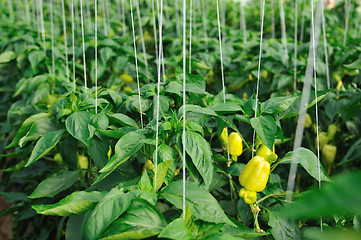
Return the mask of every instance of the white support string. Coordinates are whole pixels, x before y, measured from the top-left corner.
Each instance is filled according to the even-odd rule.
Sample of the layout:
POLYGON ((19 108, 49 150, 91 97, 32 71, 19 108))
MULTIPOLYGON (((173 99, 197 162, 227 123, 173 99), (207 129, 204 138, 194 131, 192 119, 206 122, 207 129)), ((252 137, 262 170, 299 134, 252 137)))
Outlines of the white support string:
MULTIPOLYGON (((293 150, 295 150, 301 147, 304 129, 305 117, 307 110, 307 104, 309 100, 312 80, 314 76, 314 69, 316 48, 320 34, 321 24, 321 10, 320 6, 317 10, 316 15, 315 21, 313 15, 313 0, 311 0, 311 35, 311 40, 312 44, 310 44, 309 54, 307 64, 304 83, 301 97, 299 115, 295 135, 295 139, 294 143, 293 150)), ((291 202, 292 198, 292 192, 294 189, 298 163, 296 161, 294 156, 292 156, 290 170, 289 174, 287 187, 286 202, 291 202)), ((320 172, 320 165, 318 169, 320 172)), ((322 230, 322 223, 321 228, 322 230)))
POLYGON ((141 98, 140 86, 139 77, 138 65, 137 56, 137 52, 135 35, 134 22, 133 11, 132 0, 130 0, 130 1, 131 21, 132 25, 133 43, 135 59, 136 71, 137 84, 138 92, 139 105, 140 115, 141 127, 143 130, 143 118, 141 98))
POLYGON ((37 30, 38 38, 40 41, 40 33, 41 29, 40 24, 40 0, 33 0, 35 1, 36 9, 36 16, 37 30))
POLYGON ((247 42, 247 38, 246 23, 245 19, 244 4, 244 0, 241 0, 240 3, 240 23, 243 34, 243 43, 246 44, 247 42))
POLYGON ((182 140, 183 144, 182 155, 183 161, 182 165, 183 179, 183 198, 182 200, 183 220, 185 219, 186 211, 186 180, 186 127, 186 0, 183 0, 183 131, 182 140))
MULTIPOLYGON (((161 50, 161 55, 160 53, 161 59, 162 69, 163 75, 163 79, 165 83, 165 73, 164 60, 163 51, 163 47, 161 50)), ((157 13, 159 17, 160 15, 159 4, 159 0, 157 0, 156 3, 157 9, 157 13)), ((159 21, 159 25, 161 24, 159 20, 158 23, 159 21)), ((163 14, 163 11, 162 12, 163 14)))
POLYGON ((127 35, 126 34, 126 30, 125 26, 126 28, 125 13, 124 4, 124 0, 121 0, 122 17, 123 27, 122 26, 123 31, 123 36, 127 35))
POLYGON ((94 29, 95 31, 94 38, 95 36, 95 112, 97 115, 98 95, 97 93, 98 89, 98 76, 97 72, 98 52, 97 48, 98 30, 98 23, 97 18, 98 14, 97 5, 97 0, 94 0, 95 25, 94 29))
POLYGON ((55 75, 55 63, 54 46, 54 34, 53 17, 53 0, 50 0, 50 15, 51 31, 51 40, 52 56, 52 74, 55 75))
POLYGON ((325 56, 326 72, 327 83, 327 87, 329 90, 331 86, 330 83, 329 66, 328 59, 327 41, 326 32, 326 25, 324 11, 324 3, 321 4, 322 23, 323 34, 324 52, 325 56))
POLYGON ((67 79, 69 82, 69 70, 68 57, 67 40, 66 27, 65 10, 64 4, 64 0, 61 0, 62 8, 63 27, 64 41, 65 56, 66 66, 66 73, 67 79))
POLYGON ((271 15, 272 27, 271 25, 272 29, 272 37, 274 40, 275 36, 275 11, 274 7, 275 9, 274 2, 276 0, 271 0, 271 15))
POLYGON ((83 55, 83 59, 84 83, 85 93, 87 93, 87 85, 86 68, 86 61, 85 50, 84 33, 84 28, 83 11, 83 4, 82 0, 80 0, 80 8, 81 26, 82 43, 83 55))
POLYGON ((345 0, 345 25, 344 36, 343 45, 346 46, 347 42, 347 35, 349 24, 349 14, 350 8, 349 3, 350 5, 350 0, 345 0))
POLYGON ((141 18, 139 5, 138 0, 135 0, 135 2, 137 13, 138 19, 139 29, 141 40, 143 55, 145 67, 146 73, 146 75, 148 83, 150 82, 149 77, 148 65, 146 53, 146 49, 143 35, 143 31, 141 18))
MULTIPOLYGON (((266 0, 262 0, 262 4, 261 9, 262 13, 261 14, 261 26, 260 45, 258 62, 257 79, 257 83, 255 101, 255 117, 257 117, 258 107, 258 97, 259 93, 260 77, 261 61, 262 57, 263 43, 263 37, 264 19, 265 1, 266 0)), ((254 150, 256 134, 254 129, 253 134, 252 153, 252 159, 254 156, 254 150)))
POLYGON ((90 28, 91 30, 91 21, 92 23, 91 17, 90 2, 89 0, 84 2, 86 2, 86 4, 87 22, 88 28, 88 32, 90 28))
POLYGON ((283 0, 279 0, 280 15, 281 25, 282 37, 282 41, 284 48, 285 54, 286 66, 288 69, 288 53, 287 42, 286 29, 285 18, 285 14, 283 6, 283 0))
POLYGON ((159 27, 159 49, 158 58, 159 56, 158 63, 159 61, 158 68, 158 73, 157 92, 157 96, 156 123, 156 143, 155 148, 154 169, 154 190, 156 193, 157 179, 157 174, 158 156, 158 152, 159 132, 159 125, 160 99, 160 90, 161 72, 161 68, 160 60, 162 52, 162 40, 163 10, 163 0, 161 0, 160 3, 159 27))
POLYGON ((45 34, 44 20, 43 11, 43 3, 42 5, 43 0, 39 0, 40 4, 40 13, 41 29, 42 35, 43 45, 44 51, 46 54, 46 49, 45 34))
POLYGON ((191 72, 191 61, 192 63, 191 59, 192 53, 191 54, 192 38, 192 16, 193 8, 192 4, 193 6, 193 2, 194 1, 190 0, 190 12, 189 29, 189 68, 188 70, 190 74, 191 72))
POLYGON ((71 11, 72 27, 72 48, 73 54, 72 58, 73 62, 73 90, 75 93, 76 89, 76 85, 75 70, 75 38, 74 27, 75 29, 74 22, 74 0, 72 0, 71 5, 71 11))
POLYGON ((152 13, 153 27, 154 37, 155 53, 157 61, 156 60, 157 66, 157 70, 158 68, 158 64, 161 64, 158 61, 158 46, 157 33, 156 20, 154 6, 154 0, 151 1, 152 9, 152 13))
MULTIPOLYGON (((223 102, 226 103, 226 97, 224 73, 223 64, 223 54, 222 43, 222 39, 220 23, 220 13, 219 4, 219 0, 216 0, 217 12, 218 33, 219 46, 220 50, 220 54, 221 70, 222 89, 223 95, 223 102)), ((227 151, 227 160, 230 161, 229 147, 228 138, 228 134, 226 135, 227 151)), ((228 128, 226 128, 227 134, 228 132, 228 128)))
POLYGON ((297 89, 297 41, 298 35, 297 37, 298 31, 298 0, 295 0, 295 22, 294 45, 294 91, 298 90, 297 89))
POLYGON ((31 24, 31 20, 30 15, 29 2, 28 0, 24 0, 25 10, 26 15, 27 23, 30 27, 31 24))
POLYGON ((303 41, 304 31, 305 15, 305 10, 306 4, 304 0, 303 2, 302 6, 303 5, 301 14, 302 16, 301 23, 300 42, 302 43, 303 41))

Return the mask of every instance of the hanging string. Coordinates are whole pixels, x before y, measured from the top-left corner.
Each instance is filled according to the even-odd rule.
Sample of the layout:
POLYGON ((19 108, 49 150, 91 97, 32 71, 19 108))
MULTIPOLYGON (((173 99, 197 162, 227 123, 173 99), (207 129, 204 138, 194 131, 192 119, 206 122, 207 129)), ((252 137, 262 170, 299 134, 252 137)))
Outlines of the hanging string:
POLYGON ((89 30, 90 28, 91 30, 91 21, 92 23, 91 16, 90 4, 89 2, 91 1, 85 1, 86 3, 87 22, 88 24, 87 23, 88 27, 88 32, 89 30))
POLYGON ((157 62, 157 70, 158 68, 158 64, 161 64, 158 61, 158 48, 157 44, 158 46, 157 39, 157 31, 156 22, 154 6, 154 0, 151 1, 152 7, 152 11, 153 27, 154 37, 155 53, 157 61, 156 64, 157 62))
POLYGON ((127 35, 126 34, 126 27, 125 16, 124 1, 125 0, 121 0, 122 13, 121 16, 122 14, 123 28, 123 36, 127 35))
MULTIPOLYGON (((219 46, 220 50, 220 54, 221 70, 222 89, 223 95, 223 102, 226 103, 226 99, 225 84, 224 76, 223 61, 223 56, 222 39, 220 23, 220 13, 219 4, 219 0, 216 0, 217 12, 218 33, 219 46)), ((228 134, 226 135, 227 149, 227 157, 228 163, 230 160, 229 147, 228 138, 228 134)), ((228 132, 228 128, 226 128, 227 134, 228 132)))
POLYGON ((36 5, 35 0, 31 0, 31 5, 32 19, 32 23, 34 30, 36 27, 36 21, 37 17, 35 11, 36 5))
POLYGON ((75 93, 76 89, 76 85, 75 70, 75 38, 74 27, 75 29, 74 22, 74 0, 72 0, 71 5, 71 10, 72 26, 72 45, 73 57, 72 55, 73 61, 73 90, 75 93))
POLYGON ((294 91, 298 90, 297 89, 297 40, 298 22, 298 0, 295 0, 295 22, 294 45, 294 91))
POLYGON ((349 4, 350 4, 350 0, 345 0, 345 25, 344 36, 343 45, 346 46, 347 40, 347 35, 349 24, 349 13, 350 9, 349 4))
POLYGON ((137 83, 138 92, 139 104, 140 115, 141 127, 143 130, 143 118, 141 98, 140 86, 139 77, 138 65, 137 56, 135 33, 134 25, 133 8, 132 4, 132 0, 130 0, 131 19, 132 27, 133 39, 133 43, 135 58, 136 73, 137 83))
POLYGON ((82 43, 83 55, 83 60, 84 78, 84 83, 85 93, 87 93, 87 85, 86 68, 86 60, 85 51, 84 34, 84 29, 83 12, 83 5, 82 0, 80 0, 80 8, 81 26, 82 43))
POLYGON ((241 0, 240 3, 240 23, 243 34, 243 43, 246 44, 247 42, 246 24, 245 20, 244 5, 244 0, 241 0))
MULTIPOLYGON (((160 53, 161 59, 162 68, 163 76, 163 80, 165 83, 165 73, 164 60, 163 51, 163 47, 161 50, 161 55, 160 53)), ((158 16, 160 15, 159 4, 159 0, 156 1, 157 9, 158 16)), ((160 25, 160 22, 159 23, 160 25)))
POLYGON ((285 14, 283 6, 283 0, 279 0, 280 14, 281 23, 282 35, 282 42, 284 46, 285 56, 286 64, 287 69, 288 67, 288 57, 287 40, 286 31, 285 18, 285 14))
POLYGON ((42 35, 43 45, 44 51, 46 54, 46 48, 45 35, 44 20, 43 11, 43 7, 42 0, 38 0, 40 1, 40 13, 41 27, 42 35))
POLYGON ((208 41, 207 26, 207 20, 206 5, 206 0, 202 0, 202 17, 203 19, 202 23, 203 21, 204 36, 206 44, 208 45, 208 41))
MULTIPOLYGON (((255 101, 255 117, 257 117, 258 107, 258 97, 259 93, 260 77, 261 61, 262 57, 263 43, 263 37, 264 19, 264 14, 265 4, 265 0, 262 0, 262 4, 261 9, 262 9, 261 20, 261 28, 260 43, 259 56, 258 61, 257 80, 256 92, 255 101)), ((254 156, 254 152, 255 140, 256 134, 254 129, 253 134, 252 153, 252 159, 254 156)))
POLYGON ((40 27, 41 29, 40 24, 40 0, 33 0, 37 2, 35 3, 36 7, 36 12, 37 28, 38 38, 40 41, 40 30, 41 32, 40 27))
POLYGON ((54 46, 54 35, 53 37, 54 33, 53 20, 53 0, 50 0, 50 13, 51 29, 51 38, 52 54, 52 74, 55 75, 55 63, 54 46))
MULTIPOLYGON (((314 20, 313 0, 311 0, 311 39, 312 43, 310 46, 307 64, 304 83, 301 97, 299 115, 295 135, 295 139, 293 149, 295 150, 301 147, 303 135, 304 128, 305 116, 307 112, 307 104, 309 100, 310 95, 310 91, 312 80, 314 76, 316 47, 318 44, 318 40, 320 35, 321 23, 321 8, 319 7, 316 15, 316 19, 314 20)), ((292 156, 290 169, 287 186, 286 202, 291 202, 292 198, 292 192, 294 189, 298 163, 296 161, 294 156, 292 156)), ((320 175, 320 166, 318 166, 319 173, 320 175)), ((318 119, 316 123, 318 125, 318 119)), ((319 184, 320 187, 320 181, 319 184)))
MULTIPOLYGON (((161 73, 160 64, 158 64, 158 73, 157 92, 157 96, 156 123, 156 143, 155 148, 154 169, 154 190, 156 193, 157 179, 157 174, 158 156, 158 152, 159 132, 159 125, 160 99, 160 89, 161 73)), ((158 55, 159 57, 158 62, 162 61, 161 60, 160 58, 162 53, 162 35, 163 15, 163 0, 161 0, 160 3, 159 27, 159 51, 158 55)))
POLYGON ((220 7, 219 5, 221 15, 222 29, 222 39, 224 39, 226 35, 225 33, 226 23, 225 25, 226 13, 226 3, 223 1, 221 1, 220 7))
POLYGON ((30 15, 29 3, 28 0, 24 0, 25 10, 26 15, 27 23, 30 27, 31 24, 31 20, 30 15))
POLYGON ((67 79, 69 82, 69 72, 68 57, 67 40, 66 27, 65 10, 64 4, 64 0, 61 0, 62 8, 63 29, 64 37, 64 45, 65 53, 66 69, 66 73, 67 79))
POLYGON ((275 17, 274 2, 276 0, 271 0, 271 15, 272 27, 271 25, 272 29, 272 37, 274 40, 275 36, 275 17))
POLYGON ((121 5, 120 0, 116 0, 116 6, 118 15, 121 15, 121 5))
POLYGON ((97 42, 98 36, 98 19, 97 21, 98 15, 97 4, 97 0, 94 0, 94 4, 95 20, 95 26, 94 28, 95 32, 94 36, 95 40, 95 112, 97 115, 98 92, 98 76, 97 72, 98 58, 97 42))
POLYGON ((331 88, 330 83, 329 69, 328 58, 327 42, 326 31, 326 25, 324 13, 324 3, 321 4, 322 23, 323 34, 324 52, 325 56, 326 70, 327 86, 329 90, 331 88))
POLYGON ((138 0, 135 0, 135 3, 137 12, 139 28, 141 40, 142 47, 144 60, 145 67, 146 73, 146 75, 148 83, 150 82, 149 77, 148 64, 147 60, 145 44, 143 34, 142 24, 140 12, 138 0))
POLYGON ((185 219, 186 211, 186 185, 185 187, 186 179, 186 127, 186 0, 183 0, 183 131, 182 140, 183 144, 182 155, 183 161, 182 165, 183 179, 183 197, 182 201, 183 215, 183 220, 185 219))
POLYGON ((189 23, 190 21, 189 32, 189 73, 191 73, 191 61, 192 63, 191 59, 192 53, 191 54, 192 33, 192 16, 193 8, 192 4, 193 6, 193 2, 194 1, 190 0, 190 19, 189 23))
POLYGON ((303 41, 304 31, 305 15, 305 10, 306 4, 304 0, 302 6, 303 4, 303 6, 301 14, 302 16, 301 23, 301 27, 300 40, 301 44, 303 41))

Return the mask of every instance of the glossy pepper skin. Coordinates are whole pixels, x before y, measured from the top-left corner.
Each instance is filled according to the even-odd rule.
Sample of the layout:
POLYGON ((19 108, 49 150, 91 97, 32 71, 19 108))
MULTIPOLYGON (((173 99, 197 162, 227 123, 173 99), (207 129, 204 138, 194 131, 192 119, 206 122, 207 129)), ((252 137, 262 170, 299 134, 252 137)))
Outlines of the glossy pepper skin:
POLYGON ((267 161, 271 163, 276 161, 278 157, 275 153, 275 147, 273 144, 273 150, 271 151, 266 145, 262 144, 258 149, 256 153, 256 156, 258 156, 262 157, 267 161))
POLYGON ((225 152, 227 149, 227 145, 228 133, 227 128, 224 128, 222 132, 220 137, 220 141, 222 146, 222 148, 225 152))
POLYGON ((322 155, 323 159, 328 165, 332 165, 334 162, 336 155, 337 151, 337 147, 332 145, 327 144, 323 147, 322 151, 322 155))
POLYGON ((242 198, 243 199, 245 203, 250 204, 254 204, 252 203, 256 202, 257 198, 257 193, 253 191, 250 191, 244 188, 242 188, 239 193, 240 198, 242 198))
POLYGON ((242 171, 239 177, 239 181, 242 186, 251 191, 258 192, 263 191, 266 186, 269 177, 270 171, 270 163, 264 159, 265 158, 259 156, 255 156, 250 160, 242 171))
POLYGON ((312 126, 312 120, 309 114, 307 112, 305 116, 305 120, 304 127, 307 128, 308 128, 312 126))
POLYGON ((229 144, 229 154, 233 156, 237 156, 237 157, 241 155, 243 151, 243 147, 242 140, 241 136, 236 132, 232 132, 229 136, 228 138, 229 144))
POLYGON ((328 130, 327 134, 330 141, 332 141, 334 138, 337 132, 338 128, 335 124, 332 124, 328 126, 328 130))

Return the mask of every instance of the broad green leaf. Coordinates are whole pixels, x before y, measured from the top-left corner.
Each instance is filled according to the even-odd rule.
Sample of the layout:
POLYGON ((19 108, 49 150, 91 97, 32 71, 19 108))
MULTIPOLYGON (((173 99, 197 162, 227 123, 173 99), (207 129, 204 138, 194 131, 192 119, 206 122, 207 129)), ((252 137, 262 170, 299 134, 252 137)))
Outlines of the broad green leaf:
POLYGON ((279 215, 273 212, 269 211, 269 219, 268 224, 271 228, 271 232, 273 237, 277 240, 294 240, 301 239, 301 234, 298 225, 293 221, 287 219, 287 218, 279 216, 279 215))
POLYGON ((109 59, 117 55, 115 53, 112 49, 113 48, 107 47, 103 47, 105 48, 101 48, 99 52, 100 53, 100 57, 102 61, 104 64, 105 65, 106 65, 109 59))
POLYGON ((100 113, 96 114, 91 114, 90 117, 90 124, 94 126, 95 128, 105 130, 108 128, 109 124, 109 120, 107 116, 103 113, 100 113))
POLYGON ((115 147, 115 153, 111 158, 109 161, 100 171, 102 173, 98 178, 95 183, 99 182, 112 172, 121 164, 128 160, 128 159, 139 151, 143 145, 143 140, 146 139, 144 135, 136 131, 134 131, 126 134, 120 138, 115 147))
POLYGON ((14 59, 16 58, 16 53, 12 51, 6 51, 0 54, 0 64, 9 62, 14 59))
POLYGON ((275 121, 271 116, 267 115, 259 117, 255 117, 250 120, 251 121, 251 125, 261 139, 264 144, 270 149, 272 149, 274 144, 275 139, 275 135, 277 131, 277 126, 275 121))
POLYGON ((237 239, 241 240, 243 238, 238 238, 231 235, 227 233, 219 232, 217 233, 213 233, 202 239, 205 240, 239 240, 237 239))
POLYGON ((88 152, 90 156, 96 165, 100 167, 104 167, 108 161, 108 155, 107 155, 109 151, 110 142, 109 138, 102 135, 99 136, 101 137, 95 136, 91 139, 91 141, 88 150, 88 152))
POLYGON ((135 121, 131 118, 124 114, 119 113, 115 113, 117 114, 109 115, 108 116, 110 120, 123 126, 130 126, 136 128, 134 129, 139 129, 139 127, 135 121))
POLYGON ((92 240, 97 238, 110 224, 127 210, 130 204, 133 197, 130 193, 125 194, 125 193, 117 188, 113 188, 95 207, 92 211, 89 212, 85 215, 82 227, 82 234, 81 232, 82 239, 92 240))
POLYGON ((58 130, 50 132, 39 139, 36 144, 25 167, 27 167, 42 157, 46 154, 52 149, 53 149, 60 140, 62 136, 65 131, 63 128, 62 130, 58 130))
POLYGON ((138 184, 138 187, 140 190, 152 192, 154 191, 154 189, 152 185, 151 180, 147 172, 147 170, 144 170, 144 171, 140 180, 138 184))
MULTIPOLYGON (((165 184, 168 184, 173 178, 176 170, 177 164, 177 157, 176 153, 174 149, 165 144, 161 144, 158 148, 158 163, 165 162, 171 160, 172 160, 171 164, 169 166, 166 176, 164 180, 165 184)), ((154 158, 155 160, 155 155, 154 158)))
POLYGON ((69 195, 57 203, 49 205, 33 205, 32 208, 39 214, 47 215, 64 216, 78 215, 83 214, 94 207, 104 196, 106 194, 103 192, 96 192, 98 191, 88 192, 81 191, 79 192, 75 192, 69 195))
POLYGON ((158 209, 152 205, 148 201, 141 199, 134 199, 131 204, 126 213, 118 219, 113 222, 103 233, 101 237, 102 240, 121 239, 144 239, 158 234, 168 225, 165 219, 158 209))
POLYGON ((51 131, 57 130, 57 127, 55 121, 51 118, 42 118, 37 120, 32 124, 32 125, 30 129, 25 136, 21 138, 19 142, 19 146, 22 147, 29 141, 32 141, 37 139, 51 131))
POLYGON ((301 147, 297 149, 288 153, 278 162, 283 164, 287 163, 291 163, 293 158, 295 162, 300 164, 310 175, 318 181, 319 181, 319 172, 318 170, 320 166, 320 171, 321 181, 331 181, 331 180, 327 175, 322 165, 317 157, 311 150, 301 147))
POLYGON ((356 215, 361 216, 361 191, 360 193, 361 185, 361 171, 353 172, 352 173, 348 172, 335 177, 333 182, 329 183, 323 184, 321 189, 315 187, 296 200, 288 206, 279 209, 279 213, 283 216, 293 219, 319 219, 320 216, 350 215, 351 216, 356 215))
POLYGON ((273 97, 262 103, 261 102, 260 109, 261 114, 263 113, 272 114, 278 109, 285 99, 285 97, 273 97))
POLYGON ((232 103, 217 103, 213 105, 208 108, 211 109, 217 113, 235 113, 241 111, 242 111, 242 107, 238 104, 232 103))
POLYGON ((183 219, 178 218, 174 220, 159 234, 158 238, 164 238, 178 240, 180 239, 185 240, 189 240, 193 239, 192 233, 189 231, 183 219))
POLYGON ((81 239, 80 236, 81 228, 84 215, 75 215, 69 217, 66 225, 65 236, 65 240, 68 240, 81 239))
POLYGON ((337 166, 343 165, 344 164, 361 158, 361 150, 360 152, 361 146, 361 138, 354 143, 352 145, 348 150, 346 154, 344 156, 342 160, 338 163, 337 162, 337 166))
POLYGON ((69 136, 63 138, 62 141, 60 141, 58 145, 59 153, 60 153, 64 163, 70 168, 73 169, 77 169, 77 161, 78 155, 77 157, 78 145, 78 140, 77 140, 70 135, 67 135, 69 136))
MULTIPOLYGON (((196 105, 192 105, 189 104, 185 105, 186 111, 187 112, 191 112, 195 114, 209 115, 212 116, 218 116, 217 113, 213 110, 209 108, 204 108, 200 106, 196 105)), ((183 114, 183 107, 185 106, 181 106, 178 111, 178 116, 182 116, 183 114)))
POLYGON ((229 167, 227 169, 227 173, 233 176, 239 176, 243 169, 246 165, 247 164, 241 163, 234 163, 229 167))
POLYGON ((349 64, 345 64, 344 66, 349 69, 361 69, 361 59, 357 59, 357 60, 349 64))
POLYGON ((33 198, 52 197, 59 193, 60 192, 67 189, 73 185, 77 180, 79 173, 78 171, 73 171, 61 170, 48 178, 42 181, 28 198, 33 198))
MULTIPOLYGON (((217 223, 227 223, 233 226, 234 225, 228 218, 215 198, 207 191, 201 188, 197 183, 185 181, 186 193, 186 205, 189 205, 191 211, 194 216, 205 221, 217 223)), ((160 196, 163 199, 173 204, 177 209, 182 209, 183 205, 183 181, 176 181, 171 183, 162 190, 160 196)))
POLYGON ((169 161, 162 162, 158 164, 157 163, 156 172, 156 177, 153 182, 153 188, 155 188, 157 192, 161 187, 162 186, 165 179, 170 165, 172 164, 173 160, 169 160, 169 161))
POLYGON ((25 136, 30 129, 32 125, 36 120, 49 117, 50 114, 48 113, 39 113, 30 117, 23 122, 20 128, 16 134, 14 138, 10 144, 5 149, 17 146, 21 138, 25 136))
POLYGON ((199 134, 191 131, 186 131, 186 150, 187 154, 191 157, 193 163, 202 177, 204 181, 207 190, 211 184, 213 176, 213 171, 212 154, 210 146, 208 142, 199 134))
POLYGON ((32 51, 29 55, 29 61, 33 70, 37 70, 36 69, 40 62, 41 62, 45 59, 46 55, 45 55, 44 51, 40 50, 38 51, 32 51))
POLYGON ((89 126, 90 120, 90 115, 88 112, 84 111, 78 111, 80 112, 75 112, 68 117, 65 122, 65 125, 67 130, 74 138, 79 140, 87 146, 89 146, 89 140, 90 134, 88 124, 89 126))

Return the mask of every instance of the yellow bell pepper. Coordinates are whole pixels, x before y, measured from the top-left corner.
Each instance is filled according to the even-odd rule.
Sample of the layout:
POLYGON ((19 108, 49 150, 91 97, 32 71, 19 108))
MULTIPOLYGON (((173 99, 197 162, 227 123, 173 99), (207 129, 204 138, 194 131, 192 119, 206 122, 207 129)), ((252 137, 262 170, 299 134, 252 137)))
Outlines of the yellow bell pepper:
POLYGON ((257 198, 257 193, 253 191, 250 191, 244 188, 242 188, 239 193, 240 198, 242 198, 243 199, 245 203, 250 204, 254 204, 252 203, 256 202, 257 198))
POLYGON ((328 126, 328 130, 327 135, 328 135, 328 139, 332 141, 334 138, 337 132, 338 128, 335 124, 332 124, 328 126))
POLYGON ((134 80, 132 76, 131 76, 127 73, 122 73, 120 76, 120 78, 124 83, 129 84, 133 82, 134 80))
POLYGON ((327 144, 323 146, 322 153, 323 160, 329 165, 332 165, 334 162, 336 155, 337 151, 337 147, 332 145, 327 144))
POLYGON ((225 152, 227 149, 227 143, 228 133, 227 128, 224 128, 220 136, 220 140, 222 147, 222 148, 225 152))
POLYGON ((312 120, 309 114, 307 112, 305 116, 305 120, 304 127, 307 128, 308 128, 312 126, 312 120))
POLYGON ((264 159, 265 158, 259 156, 255 156, 250 160, 242 171, 239 177, 239 180, 240 184, 248 190, 258 192, 263 190, 266 186, 269 177, 270 171, 270 163, 264 159))
POLYGON ((317 151, 318 147, 318 141, 316 141, 319 139, 319 144, 320 150, 322 150, 325 144, 326 145, 329 141, 329 139, 326 133, 325 132, 321 132, 320 134, 319 132, 319 138, 317 139, 317 136, 315 139, 315 146, 317 151))
POLYGON ((267 161, 271 163, 276 161, 278 157, 276 153, 275 155, 275 147, 273 144, 273 151, 270 150, 266 145, 262 144, 258 149, 256 153, 256 157, 257 156, 263 157, 265 161, 267 161))
POLYGON ((243 147, 242 140, 241 136, 236 132, 232 132, 229 136, 228 138, 229 144, 229 153, 232 157, 232 161, 233 160, 237 161, 237 157, 241 155, 243 151, 243 147))

